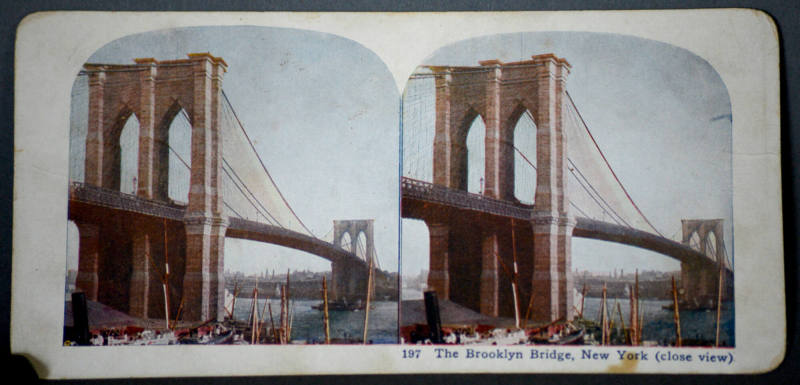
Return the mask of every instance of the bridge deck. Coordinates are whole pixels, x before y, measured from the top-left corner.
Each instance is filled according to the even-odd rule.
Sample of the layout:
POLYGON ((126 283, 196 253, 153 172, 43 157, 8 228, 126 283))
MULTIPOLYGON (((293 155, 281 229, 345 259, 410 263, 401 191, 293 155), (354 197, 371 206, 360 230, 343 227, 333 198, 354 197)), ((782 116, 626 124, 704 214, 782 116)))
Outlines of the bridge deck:
MULTIPOLYGON (((495 199, 464 191, 456 190, 426 182, 404 177, 401 184, 404 211, 402 216, 423 219, 419 214, 405 209, 413 202, 421 202, 429 207, 434 206, 458 210, 469 211, 497 217, 530 220, 533 213, 533 207, 495 199)), ((707 268, 715 267, 715 262, 697 250, 678 242, 644 231, 633 228, 587 218, 578 217, 572 236, 614 242, 650 250, 673 258, 685 263, 698 264, 707 268)), ((733 273, 726 267, 728 276, 733 273)))
POLYGON ((331 261, 340 260, 345 260, 354 258, 363 261, 349 252, 332 244, 310 236, 276 226, 239 218, 230 217, 226 237, 250 240, 276 244, 307 252, 322 257, 331 261))
MULTIPOLYGON (((332 244, 310 236, 276 226, 234 217, 229 217, 228 221, 229 225, 226 232, 226 237, 251 240, 270 243, 310 253, 332 261, 340 260, 357 262, 366 266, 366 262, 354 254, 332 244)), ((172 221, 183 221, 185 213, 186 206, 173 203, 167 203, 143 198, 138 196, 76 182, 70 185, 69 200, 101 207, 140 214, 158 218, 165 218, 172 221)))

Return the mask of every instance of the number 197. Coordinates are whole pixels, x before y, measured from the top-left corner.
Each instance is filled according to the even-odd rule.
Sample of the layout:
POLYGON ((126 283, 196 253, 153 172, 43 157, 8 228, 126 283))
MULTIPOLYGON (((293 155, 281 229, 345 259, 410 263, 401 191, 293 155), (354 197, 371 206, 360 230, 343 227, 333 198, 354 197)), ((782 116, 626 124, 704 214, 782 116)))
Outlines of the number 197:
POLYGON ((403 358, 408 359, 416 359, 420 358, 421 353, 421 349, 403 349, 403 358))

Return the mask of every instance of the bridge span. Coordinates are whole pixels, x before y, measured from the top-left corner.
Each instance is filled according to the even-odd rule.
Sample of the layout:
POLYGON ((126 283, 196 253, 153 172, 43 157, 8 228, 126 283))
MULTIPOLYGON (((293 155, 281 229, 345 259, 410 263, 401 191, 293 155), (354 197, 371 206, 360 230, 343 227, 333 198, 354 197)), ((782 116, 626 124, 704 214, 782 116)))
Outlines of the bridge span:
MULTIPOLYGON (((534 210, 533 206, 511 201, 505 201, 461 190, 449 188, 431 183, 404 177, 401 182, 402 194, 402 217, 422 220, 435 229, 439 223, 451 223, 458 220, 473 223, 483 223, 492 228, 504 226, 510 228, 512 219, 517 230, 515 237, 533 243, 528 232, 533 231, 530 224, 534 217, 534 210)), ((688 245, 638 229, 584 217, 576 217, 571 236, 606 241, 645 249, 679 261, 682 265, 682 275, 683 279, 707 279, 716 282, 716 273, 711 277, 687 276, 688 271, 705 271, 716 272, 719 266, 717 261, 712 260, 704 253, 688 245)), ((687 300, 697 297, 708 296, 715 292, 701 284, 682 282, 687 286, 683 296, 687 300)), ((733 272, 726 265, 723 273, 727 291, 732 290, 733 272)), ((529 247, 517 241, 518 249, 530 252, 529 247)), ((448 292, 451 296, 455 289, 451 287, 448 292)), ((454 285, 453 279, 449 279, 448 285, 454 285)), ((436 238, 432 233, 431 242, 436 238)), ((480 234, 473 233, 474 238, 480 234)))
POLYGON ((544 323, 573 319, 575 313, 572 268, 572 238, 576 236, 609 241, 648 249, 681 261, 684 300, 706 299, 715 288, 720 270, 703 253, 712 247, 719 267, 724 266, 718 250, 724 249, 721 220, 683 220, 683 242, 665 239, 639 208, 614 171, 567 90, 567 79, 573 68, 567 59, 543 52, 525 60, 510 62, 493 59, 479 61, 475 66, 426 65, 412 75, 403 110, 410 111, 408 124, 404 123, 404 176, 420 180, 402 180, 402 217, 424 219, 428 228, 430 250, 428 287, 447 298, 485 314, 510 316, 528 306, 534 321, 544 323), (521 300, 514 302, 509 286, 511 275, 507 271, 516 260, 521 300), (700 238, 699 251, 689 248, 693 238, 700 238), (617 225, 588 218, 611 218, 617 225), (530 205, 519 204, 519 199, 530 201, 530 205))
MULTIPOLYGON (((426 220, 429 216, 425 212, 436 206, 442 209, 452 209, 469 211, 499 218, 511 218, 522 221, 530 221, 533 217, 533 210, 532 206, 514 202, 504 201, 465 191, 452 189, 426 182, 404 177, 402 181, 403 209, 403 217, 426 220), (420 206, 424 206, 426 210, 419 210, 420 206)), ((633 228, 589 218, 577 217, 572 236, 607 241, 646 249, 672 258, 684 263, 696 264, 705 268, 715 268, 716 263, 699 251, 681 243, 644 231, 633 228)))
MULTIPOLYGON (((98 301, 140 318, 163 318, 166 313, 174 317, 182 304, 181 319, 195 321, 224 319, 224 266, 225 238, 239 238, 270 243, 308 252, 331 261, 333 300, 357 300, 366 296, 368 261, 373 261, 374 249, 367 250, 366 261, 356 255, 356 241, 345 251, 339 238, 332 244, 316 238, 295 212, 274 181, 243 124, 223 89, 223 79, 229 68, 225 60, 207 53, 189 53, 187 58, 163 61, 152 58, 135 58, 132 64, 85 63, 78 76, 86 76, 87 93, 73 95, 73 104, 83 100, 87 112, 85 126, 75 125, 70 132, 83 139, 83 159, 72 157, 77 172, 69 193, 69 218, 77 225, 80 239, 76 289, 86 293, 88 299, 98 301), (166 302, 161 291, 162 279, 166 276, 170 294, 166 302)), ((368 245, 373 245, 371 226, 364 234, 368 245)))
MULTIPOLYGON (((187 208, 185 204, 148 199, 135 195, 73 181, 69 191, 69 219, 78 225, 81 238, 80 252, 84 267, 79 274, 78 280, 91 299, 100 301, 118 309, 126 309, 143 316, 153 317, 153 311, 148 304, 156 299, 142 299, 129 289, 120 290, 119 284, 126 274, 123 270, 134 270, 133 280, 145 270, 150 276, 155 262, 150 265, 128 266, 128 252, 135 240, 125 239, 122 234, 149 233, 153 236, 167 227, 169 235, 164 235, 164 242, 169 244, 168 251, 172 273, 178 276, 185 273, 183 266, 185 262, 180 251, 184 246, 175 244, 185 243, 184 228, 187 208), (109 227, 114 228, 116 236, 112 242, 91 242, 109 227), (101 249, 115 249, 115 260, 103 261, 101 249), (114 277, 110 279, 101 279, 103 275, 114 277), (86 275, 87 270, 96 272, 86 275)), ((330 261, 334 271, 331 298, 357 300, 366 294, 365 282, 369 267, 367 262, 354 253, 332 243, 282 227, 229 216, 224 237, 269 243, 306 252, 330 261)), ((389 275, 375 268, 376 282, 389 281, 389 275)), ((158 286, 154 277, 148 277, 145 286, 158 286)), ((164 249, 148 251, 151 261, 164 249)), ((181 281, 170 282, 171 286, 180 287, 181 281)), ((133 247, 132 255, 139 252, 133 247)))

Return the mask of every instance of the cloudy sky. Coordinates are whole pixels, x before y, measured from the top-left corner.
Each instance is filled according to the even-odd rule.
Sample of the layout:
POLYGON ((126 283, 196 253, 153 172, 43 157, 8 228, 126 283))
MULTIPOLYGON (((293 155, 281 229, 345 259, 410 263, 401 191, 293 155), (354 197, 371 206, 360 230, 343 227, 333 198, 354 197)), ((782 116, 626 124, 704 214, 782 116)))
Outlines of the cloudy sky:
MULTIPOLYGON (((224 82, 225 90, 271 174, 298 215, 318 237, 326 235, 335 219, 375 218, 376 246, 382 269, 397 270, 399 130, 400 94, 390 73, 376 55, 353 41, 322 33, 288 29, 253 27, 215 27, 169 30, 133 35, 107 44, 87 60, 92 62, 130 64, 135 57, 154 57, 160 60, 183 58, 190 52, 208 52, 225 59, 229 66, 224 82)), ((731 163, 731 130, 729 97, 718 75, 705 61, 682 49, 653 41, 611 34, 554 32, 486 36, 440 48, 419 65, 477 65, 479 60, 498 58, 504 61, 525 60, 536 54, 552 53, 565 58, 573 65, 567 87, 616 173, 647 217, 667 236, 679 235, 681 218, 725 218, 725 246, 732 255, 731 163)), ((226 269, 250 272, 293 269, 328 270, 329 264, 321 258, 271 245, 228 239, 226 243, 226 269)), ((678 263, 666 257, 635 248, 577 238, 573 240, 573 268, 606 271, 622 268, 676 270, 678 263)), ((414 274, 428 267, 427 231, 421 221, 403 220, 403 273, 414 274)), ((77 265, 76 236, 71 228, 68 262, 71 268, 77 265)))
MULTIPOLYGON (((151 57, 161 60, 184 59, 187 53, 208 52, 225 60, 229 66, 222 86, 276 183, 297 214, 317 237, 328 235, 335 219, 375 219, 375 245, 381 268, 397 272, 398 228, 398 183, 399 92, 391 75, 375 54, 353 41, 327 34, 289 29, 253 27, 212 27, 158 31, 125 37, 104 46, 87 60, 96 63, 132 64, 134 58, 151 57)), ((328 270, 331 266, 326 260, 309 254, 263 243, 226 239, 225 268, 233 271, 260 272, 266 269, 287 270, 328 270)), ((69 263, 71 268, 77 266, 76 237, 72 228, 69 263)), ((81 147, 83 138, 74 142, 81 147)))
MULTIPOLYGON (((653 224, 667 237, 680 240, 681 218, 725 218, 725 240, 728 253, 732 254, 731 108, 727 91, 718 74, 702 59, 685 50, 663 43, 623 35, 570 32, 542 32, 496 35, 472 39, 441 48, 420 64, 476 66, 480 60, 499 59, 505 62, 528 60, 532 55, 553 53, 568 60, 573 67, 567 82, 567 88, 612 167, 634 200, 653 224)), ((647 269, 667 271, 680 269, 679 262, 661 255, 632 247, 599 241, 573 238, 573 267, 580 270, 601 271, 647 269)), ((403 219, 403 272, 413 274, 427 267, 427 230, 421 221, 403 219)), ((427 135, 413 130, 418 125, 408 121, 404 126, 404 135, 427 135)))

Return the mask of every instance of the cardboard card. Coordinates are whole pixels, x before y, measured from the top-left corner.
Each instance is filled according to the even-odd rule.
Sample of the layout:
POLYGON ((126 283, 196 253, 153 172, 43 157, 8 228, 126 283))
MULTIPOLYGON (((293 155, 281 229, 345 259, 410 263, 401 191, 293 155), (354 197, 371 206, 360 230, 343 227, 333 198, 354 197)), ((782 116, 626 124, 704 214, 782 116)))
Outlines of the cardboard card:
POLYGON ((42 378, 77 378, 392 373, 750 373, 771 370, 783 360, 786 333, 781 224, 778 47, 775 26, 766 14, 749 10, 684 10, 674 11, 452 13, 139 13, 59 12, 32 14, 20 24, 16 50, 12 350, 29 358, 42 378))

